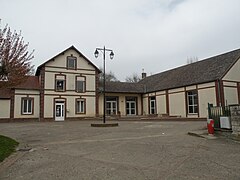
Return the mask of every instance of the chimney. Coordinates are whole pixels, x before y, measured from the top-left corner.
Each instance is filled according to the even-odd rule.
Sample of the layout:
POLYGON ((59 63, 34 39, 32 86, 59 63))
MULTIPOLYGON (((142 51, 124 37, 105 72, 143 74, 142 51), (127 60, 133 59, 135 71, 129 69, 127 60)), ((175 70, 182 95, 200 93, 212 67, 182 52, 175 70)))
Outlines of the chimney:
POLYGON ((142 69, 142 79, 146 78, 147 74, 147 73, 144 72, 144 69, 142 69))
POLYGON ((143 72, 142 75, 142 79, 146 78, 147 74, 143 72))

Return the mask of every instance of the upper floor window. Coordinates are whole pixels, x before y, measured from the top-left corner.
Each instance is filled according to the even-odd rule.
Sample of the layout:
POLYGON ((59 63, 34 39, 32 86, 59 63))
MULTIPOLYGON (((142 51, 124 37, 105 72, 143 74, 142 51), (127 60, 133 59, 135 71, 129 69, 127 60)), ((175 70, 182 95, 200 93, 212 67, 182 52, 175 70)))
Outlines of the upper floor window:
POLYGON ((77 67, 77 58, 72 56, 68 56, 67 59, 67 69, 76 69, 77 67))
POLYGON ((76 92, 85 92, 86 90, 86 79, 85 81, 86 77, 81 76, 77 76, 76 79, 76 90, 75 88, 76 92))
POLYGON ((56 75, 55 78, 55 91, 66 91, 66 79, 65 81, 66 77, 65 75, 56 75))
POLYGON ((22 104, 21 102, 22 106, 21 105, 22 112, 21 110, 22 114, 26 115, 30 115, 33 114, 33 98, 22 98, 22 104))
POLYGON ((190 114, 194 114, 198 113, 198 98, 197 91, 195 90, 191 91, 188 91, 187 94, 188 112, 190 114))

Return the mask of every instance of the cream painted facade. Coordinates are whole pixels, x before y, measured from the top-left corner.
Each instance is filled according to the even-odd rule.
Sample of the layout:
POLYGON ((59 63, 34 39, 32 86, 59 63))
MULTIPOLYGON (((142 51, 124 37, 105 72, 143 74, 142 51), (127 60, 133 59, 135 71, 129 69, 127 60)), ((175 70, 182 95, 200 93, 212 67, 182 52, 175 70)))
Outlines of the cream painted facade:
POLYGON ((48 119, 55 119, 57 111, 57 103, 62 103, 63 106, 61 110, 63 113, 63 120, 68 119, 75 119, 83 117, 96 117, 96 77, 98 73, 98 69, 94 66, 84 57, 74 48, 71 48, 44 64, 44 82, 44 104, 43 117, 41 118, 48 119), (73 70, 67 67, 67 61, 68 57, 76 58, 76 66, 73 70), (56 90, 56 80, 60 79, 64 81, 65 86, 62 92, 56 90), (77 79, 81 79, 81 81, 84 81, 84 92, 77 92, 76 90, 77 82, 76 84, 77 79), (78 113, 77 110, 77 100, 80 99, 84 101, 84 112, 78 113))
POLYGON ((231 68, 223 78, 223 80, 233 81, 238 82, 240 82, 240 77, 239 73, 240 65, 240 59, 238 59, 238 60, 231 68))
MULTIPOLYGON (((142 99, 140 94, 130 93, 106 93, 106 101, 108 97, 116 97, 116 104, 117 106, 116 113, 112 115, 130 116, 131 115, 142 115, 142 99), (134 97, 136 99, 135 102, 135 107, 132 107, 132 109, 135 108, 135 113, 133 114, 127 114, 127 103, 129 103, 127 99, 129 96, 129 98, 134 97)), ((103 114, 103 96, 104 95, 100 94, 99 99, 99 115, 102 116, 103 114)), ((134 100, 130 102, 134 103, 134 100)), ((108 113, 107 115, 109 115, 108 113)))
POLYGON ((14 118, 39 118, 39 108, 40 98, 39 94, 40 94, 38 90, 20 90, 16 89, 15 91, 14 104, 14 118), (22 111, 22 99, 24 99, 25 98, 32 98, 33 100, 33 107, 32 114, 23 114, 22 111))
POLYGON ((14 93, 13 97, 9 97, 5 100, 0 98, 1 105, 0 112, 0 119, 26 119, 40 121, 53 121, 57 120, 62 121, 80 119, 86 117, 93 117, 98 116, 97 105, 98 98, 97 91, 97 77, 100 70, 94 65, 74 47, 72 46, 44 63, 38 67, 36 74, 33 78, 40 87, 32 87, 31 82, 27 84, 30 88, 22 87, 14 89, 14 93), (13 107, 10 107, 12 103, 13 107))
POLYGON ((0 106, 1 104, 0 113, 0 119, 6 119, 10 118, 10 100, 8 99, 0 99, 0 106))
MULTIPOLYGON (((153 93, 148 93, 143 95, 143 111, 146 115, 150 114, 149 111, 149 97, 153 97, 156 93, 156 115, 161 116, 166 114, 170 116, 174 116, 194 118, 199 118, 197 117, 203 118, 207 117, 208 113, 207 106, 208 108, 208 103, 214 105, 212 106, 217 106, 217 102, 216 89, 215 82, 208 82, 210 83, 206 83, 178 88, 168 90, 164 91, 160 91, 153 93), (188 113, 188 109, 187 94, 188 91, 196 91, 198 96, 198 112, 196 113, 188 113)), ((225 98, 228 99, 229 104, 237 104, 238 98, 237 89, 228 88, 224 87, 225 98)))
MULTIPOLYGON (((33 87, 30 82, 29 88, 22 87, 13 89, 11 96, 0 96, 0 119, 32 119, 40 121, 60 121, 81 119, 87 117, 95 117, 103 115, 103 95, 98 90, 98 77, 99 69, 73 46, 72 46, 39 66, 36 73, 35 80, 38 79, 39 87, 33 87), (69 60, 72 59, 71 64, 69 60), (78 90, 80 87, 81 91, 78 90)), ((158 78, 151 84, 154 88, 146 88, 146 83, 141 90, 134 91, 127 93, 127 90, 116 90, 110 92, 106 92, 106 111, 107 115, 135 116, 144 115, 168 116, 194 118, 206 118, 208 115, 208 104, 215 106, 221 106, 235 104, 240 104, 240 58, 232 64, 228 64, 226 72, 217 78, 204 81, 200 78, 199 83, 191 83, 184 81, 186 85, 181 86, 177 83, 172 86, 160 87, 155 89, 154 83, 158 82, 158 78)), ((191 65, 186 65, 185 67, 191 67, 191 65)), ((215 65, 210 70, 214 69, 215 65)))

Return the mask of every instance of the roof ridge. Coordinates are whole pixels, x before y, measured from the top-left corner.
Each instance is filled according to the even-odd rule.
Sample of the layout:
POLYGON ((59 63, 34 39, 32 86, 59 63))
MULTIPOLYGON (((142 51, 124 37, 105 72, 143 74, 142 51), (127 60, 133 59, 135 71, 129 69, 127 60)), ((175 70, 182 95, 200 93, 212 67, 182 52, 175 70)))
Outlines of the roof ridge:
POLYGON ((159 75, 163 73, 174 71, 174 70, 189 66, 195 65, 195 64, 204 62, 209 60, 210 61, 211 61, 215 58, 221 56, 233 53, 235 51, 240 51, 240 48, 227 52, 223 53, 213 56, 211 56, 207 58, 202 59, 198 61, 188 64, 183 65, 178 67, 176 67, 172 69, 166 70, 152 75, 148 76, 145 78, 140 80, 139 82, 140 82, 145 79, 151 77, 153 77, 159 75))

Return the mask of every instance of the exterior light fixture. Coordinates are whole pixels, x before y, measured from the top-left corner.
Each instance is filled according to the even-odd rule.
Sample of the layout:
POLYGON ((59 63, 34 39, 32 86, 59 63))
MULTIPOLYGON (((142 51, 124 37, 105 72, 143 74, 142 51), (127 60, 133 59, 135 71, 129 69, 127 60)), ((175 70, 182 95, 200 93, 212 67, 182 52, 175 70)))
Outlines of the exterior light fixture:
POLYGON ((103 123, 107 122, 106 121, 106 103, 105 88, 106 85, 105 80, 106 80, 105 73, 106 66, 105 63, 106 52, 110 52, 110 59, 113 59, 114 55, 113 51, 109 49, 106 49, 104 45, 104 48, 96 48, 95 52, 94 53, 95 57, 98 58, 99 54, 98 50, 99 52, 100 50, 103 54, 103 123))

